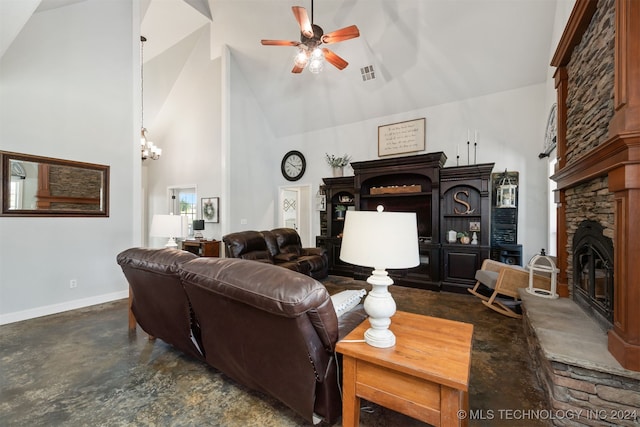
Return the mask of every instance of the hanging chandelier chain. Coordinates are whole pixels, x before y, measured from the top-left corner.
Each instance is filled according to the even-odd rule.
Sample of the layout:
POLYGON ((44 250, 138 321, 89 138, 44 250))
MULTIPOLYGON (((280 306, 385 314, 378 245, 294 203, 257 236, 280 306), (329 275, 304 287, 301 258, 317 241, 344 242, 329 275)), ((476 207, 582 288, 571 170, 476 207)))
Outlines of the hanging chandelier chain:
POLYGON ((141 90, 141 126, 144 130, 144 64, 144 44, 147 39, 143 36, 140 37, 141 43, 140 56, 141 90))
POLYGON ((144 42, 148 41, 143 35, 140 38, 141 43, 140 52, 140 65, 141 87, 141 156, 142 160, 149 158, 156 160, 160 158, 162 150, 152 142, 147 140, 147 131, 144 126, 144 54, 144 42))

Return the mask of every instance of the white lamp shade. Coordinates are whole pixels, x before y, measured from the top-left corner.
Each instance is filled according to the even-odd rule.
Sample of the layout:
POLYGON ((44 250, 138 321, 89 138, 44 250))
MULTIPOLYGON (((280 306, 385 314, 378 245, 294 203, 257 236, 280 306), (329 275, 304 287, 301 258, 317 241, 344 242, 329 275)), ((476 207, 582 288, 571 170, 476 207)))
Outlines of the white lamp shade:
POLYGON ((344 225, 340 256, 341 260, 352 264, 380 269, 408 268, 418 266, 420 262, 419 254, 416 213, 399 212, 347 211, 344 225))
POLYGON ((154 215, 152 221, 150 232, 150 235, 154 237, 166 237, 170 238, 177 237, 181 237, 183 228, 182 225, 182 217, 178 215, 154 215))

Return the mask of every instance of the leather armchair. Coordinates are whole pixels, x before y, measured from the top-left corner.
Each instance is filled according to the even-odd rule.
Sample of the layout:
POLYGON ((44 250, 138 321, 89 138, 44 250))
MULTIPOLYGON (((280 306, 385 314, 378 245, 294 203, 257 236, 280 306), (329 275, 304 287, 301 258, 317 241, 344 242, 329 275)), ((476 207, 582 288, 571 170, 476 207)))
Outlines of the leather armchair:
MULTIPOLYGON (((307 276, 271 265, 228 258, 202 258, 182 266, 182 281, 203 331, 202 340, 207 363, 244 385, 276 397, 310 422, 317 416, 332 423, 342 414, 334 349, 340 333, 338 321, 329 294, 322 284, 307 276)), ((355 320, 353 327, 364 319, 361 312, 354 312, 355 320)))
POLYGON ((273 257, 267 245, 263 234, 257 231, 243 231, 233 233, 223 236, 223 241, 225 245, 226 252, 226 256, 232 258, 238 258, 263 262, 274 264, 273 257))
POLYGON ((307 274, 316 279, 322 279, 328 275, 328 256, 325 248, 314 247, 312 248, 303 248, 300 237, 296 230, 289 228, 275 228, 270 233, 274 236, 278 251, 278 256, 290 258, 288 260, 293 260, 302 265, 301 269, 309 271, 307 274))
POLYGON ((262 231, 267 246, 271 254, 275 264, 306 275, 310 275, 310 264, 303 262, 299 262, 298 255, 294 253, 281 253, 278 246, 276 235, 270 231, 262 231))

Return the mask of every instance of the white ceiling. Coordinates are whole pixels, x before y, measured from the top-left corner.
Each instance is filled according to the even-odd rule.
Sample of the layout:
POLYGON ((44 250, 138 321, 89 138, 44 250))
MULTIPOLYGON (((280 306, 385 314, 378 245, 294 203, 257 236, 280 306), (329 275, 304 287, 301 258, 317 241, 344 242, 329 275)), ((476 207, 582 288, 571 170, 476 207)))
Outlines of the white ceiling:
MULTIPOLYGON (((227 45, 276 136, 283 136, 391 115, 544 82, 550 73, 551 41, 556 3, 574 0, 316 0, 314 6, 314 22, 328 32, 353 24, 359 27, 361 37, 327 46, 350 63, 345 70, 339 71, 328 63, 321 74, 313 75, 306 70, 299 74, 290 73, 295 47, 261 46, 260 39, 299 40, 300 34, 291 9, 293 5, 303 6, 311 13, 311 0, 141 0, 142 12, 141 34, 147 37, 144 49, 145 62, 155 58, 206 25, 212 23, 212 55, 216 57, 223 45, 227 45), (366 82, 361 79, 360 67, 374 65, 377 78, 366 82)), ((42 0, 40 8, 59 7, 82 0, 42 0)))

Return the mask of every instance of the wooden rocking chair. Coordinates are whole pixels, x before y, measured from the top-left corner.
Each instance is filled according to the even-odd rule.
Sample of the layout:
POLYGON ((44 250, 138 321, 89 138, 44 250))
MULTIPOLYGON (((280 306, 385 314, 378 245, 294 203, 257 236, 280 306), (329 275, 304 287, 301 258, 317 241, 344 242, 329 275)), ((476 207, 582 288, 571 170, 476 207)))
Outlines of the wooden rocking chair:
MULTIPOLYGON (((480 270, 475 273, 476 283, 474 287, 467 290, 475 296, 481 299, 484 305, 501 314, 514 318, 521 318, 520 299, 518 289, 528 287, 529 283, 529 272, 525 269, 521 267, 507 264, 489 259, 485 259, 480 270)), ((544 289, 550 289, 550 278, 536 273, 533 278, 534 282, 534 287, 544 289)))

